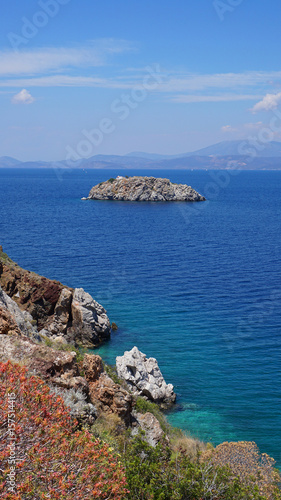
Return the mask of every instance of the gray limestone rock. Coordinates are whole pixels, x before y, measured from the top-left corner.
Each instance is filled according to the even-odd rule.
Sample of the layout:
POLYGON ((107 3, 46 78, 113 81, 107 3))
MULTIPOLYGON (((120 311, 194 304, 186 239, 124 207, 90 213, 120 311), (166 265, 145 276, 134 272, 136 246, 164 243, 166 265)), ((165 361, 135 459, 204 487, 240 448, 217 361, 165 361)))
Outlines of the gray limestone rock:
POLYGON ((100 344, 101 340, 105 340, 110 337, 111 325, 105 309, 86 292, 81 288, 74 290, 71 307, 72 321, 72 326, 68 331, 69 341, 73 340, 76 342, 80 343, 85 347, 94 347, 100 344))
POLYGON ((126 351, 123 356, 116 357, 116 361, 117 373, 120 378, 124 379, 134 394, 144 396, 148 399, 159 404, 161 407, 167 407, 174 403, 176 396, 174 392, 172 384, 167 384, 164 379, 157 362, 155 358, 147 358, 146 355, 140 352, 136 346, 130 351, 126 351))
POLYGON ((139 428, 145 433, 144 438, 149 445, 155 447, 164 437, 164 433, 162 429, 158 420, 152 413, 148 412, 144 414, 133 412, 133 416, 135 420, 135 425, 132 430, 132 434, 133 436, 138 434, 139 428))
POLYGON ((157 202, 178 201, 185 201, 189 202, 200 201, 204 201, 205 198, 188 185, 178 184, 174 184, 169 180, 164 178, 160 178, 136 176, 128 178, 118 176, 117 179, 111 179, 98 185, 93 187, 90 192, 87 199, 100 200, 131 201, 153 201, 157 202))

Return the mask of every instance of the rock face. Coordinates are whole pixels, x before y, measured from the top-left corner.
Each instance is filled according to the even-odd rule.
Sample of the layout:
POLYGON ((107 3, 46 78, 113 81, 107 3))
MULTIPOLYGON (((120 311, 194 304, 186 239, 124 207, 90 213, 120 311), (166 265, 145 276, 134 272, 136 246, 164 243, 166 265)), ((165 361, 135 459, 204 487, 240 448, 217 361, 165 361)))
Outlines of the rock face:
MULTIPOLYGON (((14 336, 1 334, 0 337, 0 361, 3 362, 10 360, 14 363, 21 363, 25 365, 29 371, 39 376, 46 381, 50 380, 60 386, 65 386, 64 380, 79 376, 76 360, 76 352, 68 352, 58 351, 47 346, 37 344, 27 337, 15 338, 14 336), (62 376, 62 382, 59 380, 62 376)), ((73 384, 69 382, 69 387, 73 387, 73 384)))
POLYGON ((124 421, 126 425, 130 425, 133 399, 131 394, 110 378, 104 371, 102 360, 99 355, 89 355, 85 354, 83 362, 83 369, 85 377, 89 384, 90 397, 91 401, 97 409, 97 414, 106 413, 115 413, 124 421))
POLYGON ((109 340, 111 328, 110 322, 103 307, 98 303, 87 293, 81 288, 79 289, 75 289, 73 295, 71 308, 72 316, 72 326, 70 330, 70 338, 73 333, 74 341, 79 341, 83 346, 88 347, 96 346, 103 340, 109 340))
POLYGON ((133 201, 186 201, 190 202, 197 201, 203 201, 206 199, 188 185, 177 184, 171 183, 168 179, 149 177, 134 176, 129 178, 119 177, 116 179, 111 179, 98 185, 93 187, 90 192, 87 199, 100 200, 133 201))
POLYGON ((154 415, 149 412, 143 414, 134 412, 133 415, 135 419, 136 426, 133 428, 132 433, 133 436, 138 434, 139 428, 145 433, 144 438, 150 446, 155 447, 164 437, 164 433, 161 427, 159 422, 154 415))
POLYGON ((167 407, 174 403, 176 398, 172 384, 166 384, 155 358, 151 358, 147 359, 145 354, 140 352, 136 346, 130 351, 126 351, 124 355, 116 358, 116 364, 118 376, 126 381, 127 384, 135 395, 141 395, 163 407, 167 407))
POLYGON ((4 292, 0 285, 0 333, 7 334, 26 335, 34 338, 38 338, 37 330, 33 324, 32 325, 33 320, 32 316, 26 311, 22 311, 16 303, 4 292))
POLYGON ((99 304, 87 293, 82 289, 72 289, 63 285, 57 281, 53 281, 22 269, 0 250, 0 299, 0 307, 10 311, 24 335, 33 336, 37 333, 54 339, 81 345, 91 348, 95 347, 110 337, 111 327, 105 309, 99 304))

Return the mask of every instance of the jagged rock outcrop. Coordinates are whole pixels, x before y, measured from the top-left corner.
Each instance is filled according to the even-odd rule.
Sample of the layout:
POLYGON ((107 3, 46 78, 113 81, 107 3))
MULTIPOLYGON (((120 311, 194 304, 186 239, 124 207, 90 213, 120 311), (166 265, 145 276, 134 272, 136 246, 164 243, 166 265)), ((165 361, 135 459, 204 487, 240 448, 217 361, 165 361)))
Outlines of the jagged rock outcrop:
POLYGON ((144 433, 143 437, 147 443, 151 446, 155 447, 159 442, 163 440, 165 435, 158 420, 152 413, 148 412, 144 414, 133 412, 133 416, 135 420, 134 425, 132 432, 133 436, 138 434, 140 428, 144 433))
POLYGON ((31 315, 26 311, 22 311, 19 307, 14 300, 13 300, 4 292, 0 285, 0 334, 7 334, 26 335, 32 338, 38 338, 37 329, 33 324, 33 319, 31 315))
POLYGON ((0 306, 0 334, 9 335, 21 336, 22 334, 16 322, 11 314, 8 310, 4 309, 0 306))
POLYGON ((86 378, 88 382, 93 382, 97 381, 101 374, 104 373, 104 366, 102 360, 102 358, 98 355, 93 355, 85 354, 83 360, 83 370, 85 377, 86 378))
POLYGON ((83 370, 86 378, 89 384, 90 397, 91 401, 97 409, 97 414, 99 415, 103 413, 115 413, 124 421, 126 425, 129 425, 131 421, 131 414, 133 402, 133 398, 131 394, 118 384, 113 381, 104 371, 102 360, 99 355, 85 355, 83 362, 83 370))
POLYGON ((21 363, 25 365, 29 371, 39 376, 46 381, 50 380, 50 379, 59 381, 60 377, 66 374, 71 378, 79 375, 76 359, 76 352, 67 352, 56 350, 43 344, 37 344, 29 338, 24 336, 20 337, 16 337, 9 335, 0 335, 0 361, 4 362, 9 360, 15 363, 21 363))
POLYGON ((188 185, 178 184, 174 184, 169 180, 164 178, 160 178, 136 176, 127 178, 119 176, 115 179, 110 179, 95 186, 91 190, 87 198, 83 199, 102 200, 129 201, 185 201, 189 202, 204 201, 205 198, 188 185))
POLYGON ((106 314, 106 310, 87 293, 81 288, 74 290, 71 307, 72 319, 72 325, 68 334, 69 340, 74 340, 89 348, 96 346, 102 341, 109 339, 111 328, 110 322, 106 314))
MULTIPOLYGON (((101 356, 88 354, 84 355, 83 362, 77 362, 77 355, 75 351, 68 351, 68 346, 61 345, 70 340, 90 348, 109 336, 110 324, 104 308, 82 289, 72 289, 22 269, 5 255, 0 246, 0 282, 5 290, 0 287, 0 362, 22 363, 32 375, 38 376, 46 382, 54 393, 60 395, 69 408, 73 417, 77 418, 81 425, 92 425, 95 419, 107 414, 108 418, 117 416, 123 429, 134 423, 135 427, 145 430, 148 442, 155 443, 161 439, 162 433, 157 420, 152 414, 141 415, 134 412, 133 416, 134 397, 126 387, 115 381, 106 373, 101 356), (45 336, 50 337, 54 343, 52 348, 45 336)), ((146 368, 137 363, 140 377, 143 381, 139 390, 135 391, 136 394, 142 393, 158 402, 167 403, 168 398, 173 399, 172 386, 166 384, 158 367, 156 360, 150 359, 146 368), (147 378, 147 384, 143 383, 147 378)), ((145 365, 146 357, 135 348, 139 357, 145 365)))
POLYGON ((127 385, 135 395, 141 395, 163 407, 167 407, 174 403, 176 398, 172 384, 166 384, 157 362, 155 358, 147 358, 146 355, 140 352, 136 346, 130 351, 126 351, 123 356, 116 357, 116 363, 117 373, 120 378, 126 381, 127 385))
MULTIPOLYGON (((42 336, 46 336, 52 339, 80 345, 90 348, 95 347, 110 337, 111 327, 110 322, 103 307, 81 288, 73 290, 57 281, 50 280, 21 268, 0 250, 0 285, 5 293, 6 309, 9 307, 19 326, 25 335, 34 336, 37 332, 42 336)), ((0 295, 0 307, 3 301, 0 295)))

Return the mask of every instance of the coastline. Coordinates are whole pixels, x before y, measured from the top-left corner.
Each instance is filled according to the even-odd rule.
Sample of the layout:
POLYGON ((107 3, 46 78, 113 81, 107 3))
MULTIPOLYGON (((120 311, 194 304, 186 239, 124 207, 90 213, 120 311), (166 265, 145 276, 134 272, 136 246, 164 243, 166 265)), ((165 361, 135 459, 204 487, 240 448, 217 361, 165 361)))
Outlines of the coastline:
MULTIPOLYGON (((279 199, 275 195, 279 174, 269 173, 241 173, 226 190, 221 189, 218 201, 211 201, 207 208, 195 213, 190 205, 183 213, 176 205, 150 205, 149 209, 142 205, 126 206, 94 202, 84 205, 80 200, 80 194, 87 192, 94 183, 108 176, 105 172, 72 172, 62 181, 56 180, 54 172, 32 173, 24 180, 25 172, 15 178, 13 173, 3 177, 2 205, 7 215, 2 221, 4 247, 13 258, 26 268, 75 287, 81 286, 106 307, 112 320, 118 324, 119 330, 108 345, 103 348, 106 357, 114 364, 116 354, 121 355, 136 344, 141 351, 157 358, 167 381, 173 381, 184 409, 178 413, 176 425, 183 424, 206 442, 211 440, 216 444, 225 440, 258 440, 259 447, 278 459, 279 455, 275 437, 280 427, 275 401, 268 388, 276 373, 277 351, 270 348, 277 338, 278 318, 276 309, 268 315, 271 286, 278 288, 280 269, 278 259, 267 261, 266 273, 256 267, 256 257, 266 258, 279 242, 278 232, 271 237, 279 219, 279 199), (264 312, 263 323, 259 326, 252 323, 248 301, 250 296, 256 305, 258 298, 264 312), (240 319, 248 321, 251 335, 247 337, 236 334, 240 319), (266 238, 262 238, 261 227, 266 227, 266 238), (186 226, 185 212, 192 214, 186 226), (211 242, 217 243, 215 252, 211 242)), ((173 182, 186 182, 196 187, 200 193, 210 179, 209 172, 170 172, 169 176, 173 182)))

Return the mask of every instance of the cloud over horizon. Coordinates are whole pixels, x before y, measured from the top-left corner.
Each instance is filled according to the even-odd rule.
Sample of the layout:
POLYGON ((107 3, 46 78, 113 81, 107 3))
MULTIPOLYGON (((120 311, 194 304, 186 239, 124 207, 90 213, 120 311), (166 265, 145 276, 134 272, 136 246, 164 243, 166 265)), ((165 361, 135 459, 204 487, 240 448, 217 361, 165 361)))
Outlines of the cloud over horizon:
POLYGON ((253 108, 251 109, 252 113, 256 113, 262 111, 269 111, 273 110, 277 108, 281 101, 281 92, 280 92, 276 94, 266 94, 266 95, 262 100, 255 104, 253 108))
POLYGON ((0 51, 0 76, 20 76, 27 75, 32 76, 36 74, 43 74, 46 72, 53 72, 84 67, 91 68, 106 65, 108 56, 134 50, 132 43, 123 40, 105 39, 94 40, 83 46, 77 47, 48 47, 38 48, 31 50, 24 50, 20 52, 16 52, 12 50, 4 50, 0 51))
POLYGON ((22 89, 20 92, 12 97, 12 103, 15 104, 32 104, 35 100, 35 99, 26 89, 22 89))

